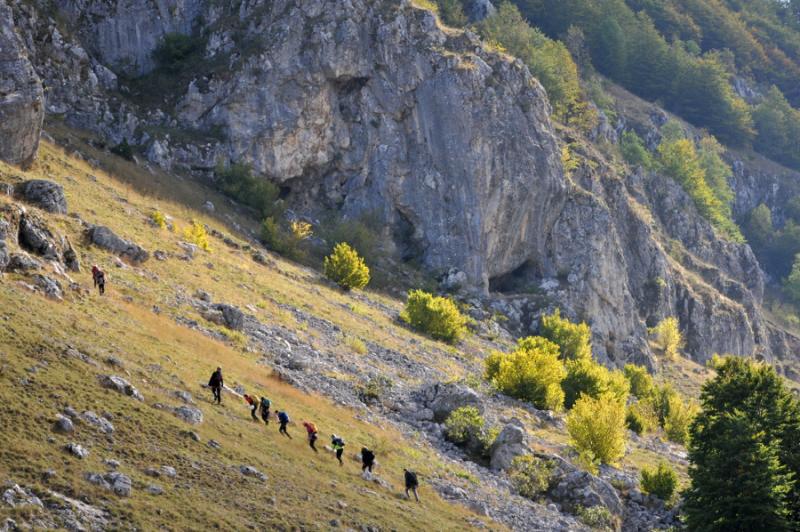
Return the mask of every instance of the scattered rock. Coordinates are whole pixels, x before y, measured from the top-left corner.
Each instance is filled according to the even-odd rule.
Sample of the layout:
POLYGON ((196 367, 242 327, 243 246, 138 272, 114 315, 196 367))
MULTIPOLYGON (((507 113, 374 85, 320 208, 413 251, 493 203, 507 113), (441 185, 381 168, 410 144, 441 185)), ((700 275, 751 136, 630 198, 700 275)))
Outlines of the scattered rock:
POLYGON ((525 428, 521 421, 515 418, 508 424, 504 427, 495 440, 491 447, 490 452, 491 459, 490 464, 491 469, 496 471, 505 470, 509 468, 514 458, 527 452, 528 448, 525 443, 526 435, 525 428))
POLYGON ((48 298, 59 301, 63 300, 63 292, 61 284, 57 281, 47 276, 39 274, 34 274, 32 278, 34 286, 38 287, 44 294, 48 298))
POLYGON ((202 411, 195 407, 184 405, 173 410, 174 415, 179 418, 190 424, 197 425, 202 423, 204 418, 202 411))
POLYGON ((155 496, 163 494, 164 491, 163 488, 157 485, 152 485, 152 484, 147 487, 147 492, 152 495, 156 495, 155 496))
POLYGON ((111 389, 123 394, 134 398, 140 401, 144 401, 144 398, 138 390, 124 379, 117 376, 108 375, 100 377, 100 383, 105 388, 111 389))
POLYGON ((113 492, 117 495, 123 497, 127 497, 131 495, 132 489, 132 482, 129 477, 116 471, 112 471, 103 475, 95 473, 87 473, 84 478, 91 483, 98 485, 113 492))
POLYGON ((210 439, 207 443, 208 446, 214 449, 221 449, 221 446, 216 440, 210 439))
POLYGON ((91 226, 87 233, 89 239, 94 245, 110 251, 124 258, 133 264, 137 265, 147 261, 149 257, 149 253, 138 245, 120 238, 108 228, 103 226, 91 226))
POLYGON ((66 445, 65 449, 73 455, 80 459, 82 459, 89 456, 89 451, 80 445, 74 442, 66 445))
POLYGON ((161 472, 157 469, 153 468, 148 468, 144 470, 144 474, 151 477, 155 478, 159 478, 161 476, 161 472))
POLYGON ((166 252, 162 250, 155 250, 153 254, 154 258, 159 261, 165 261, 169 258, 166 252))
POLYGON ((28 506, 34 506, 43 507, 42 501, 34 494, 29 489, 23 488, 16 484, 14 484, 3 492, 2 500, 5 504, 11 507, 28 506))
POLYGON ((174 396, 182 401, 187 404, 192 405, 194 404, 193 395, 187 391, 177 390, 173 392, 174 396))
POLYGON ((165 476, 169 478, 174 478, 177 476, 177 472, 174 467, 168 466, 162 466, 160 472, 165 476))
POLYGON ((28 215, 23 215, 20 220, 19 227, 18 240, 21 247, 45 258, 46 259, 61 262, 62 258, 59 252, 59 247, 56 243, 55 238, 48 228, 41 222, 28 215))
POLYGON ((116 469, 120 466, 120 462, 116 460, 112 459, 103 459, 103 464, 107 466, 111 469, 116 469))
POLYGON ((18 184, 15 188, 15 195, 20 199, 26 202, 34 205, 50 213, 67 214, 67 204, 62 185, 46 180, 31 180, 18 184))
POLYGON ((187 437, 192 440, 196 442, 200 442, 201 440, 199 434, 193 431, 181 431, 180 435, 187 437))
POLYGON ((456 383, 437 383, 423 391, 423 394, 427 407, 431 409, 433 413, 434 420, 439 423, 444 422, 451 412, 461 407, 470 406, 476 407, 483 414, 484 408, 481 399, 477 392, 462 384, 456 383))
POLYGON ((58 414, 56 417, 56 422, 54 423, 53 430, 58 433, 67 434, 74 432, 74 425, 71 419, 68 417, 58 414))
POLYGON ((240 472, 245 476, 253 477, 257 478, 262 481, 267 481, 267 476, 255 468, 251 466, 242 465, 240 468, 240 472))

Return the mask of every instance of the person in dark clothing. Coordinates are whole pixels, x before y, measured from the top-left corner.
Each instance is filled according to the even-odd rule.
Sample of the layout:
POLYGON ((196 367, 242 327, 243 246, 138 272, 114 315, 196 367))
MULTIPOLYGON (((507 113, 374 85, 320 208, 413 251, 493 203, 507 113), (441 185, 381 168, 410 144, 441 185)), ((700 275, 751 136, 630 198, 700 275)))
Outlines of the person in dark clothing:
POLYGON ((260 403, 260 412, 262 420, 268 425, 269 421, 271 401, 267 398, 261 396, 260 403))
POLYGON ((315 453, 319 451, 315 448, 315 443, 318 438, 318 432, 315 424, 311 422, 305 421, 303 424, 307 431, 309 445, 315 453))
POLYGON ((336 457, 340 464, 340 466, 343 466, 342 456, 345 444, 344 440, 333 433, 331 443, 333 449, 334 449, 336 457))
POLYGON ((375 454, 370 450, 363 446, 361 450, 362 468, 362 472, 368 471, 372 474, 372 469, 374 464, 375 454))
POLYGON ((244 394, 244 398, 247 403, 251 406, 251 414, 252 420, 257 422, 258 420, 256 413, 259 404, 256 400, 256 398, 248 394, 244 394))
POLYGON ((224 384, 222 373, 219 366, 214 373, 213 372, 209 381, 208 386, 212 389, 214 400, 217 404, 221 404, 221 391, 224 384))
POLYGON ((413 492, 414 495, 417 502, 419 502, 417 491, 419 485, 417 476, 415 472, 404 469, 405 494, 408 499, 410 499, 409 490, 413 492))
POLYGON ((93 265, 92 269, 92 273, 94 285, 98 290, 101 296, 103 295, 105 290, 105 274, 97 265, 93 265))
POLYGON ((277 413, 277 417, 279 422, 279 433, 287 437, 291 438, 287 430, 287 425, 290 420, 288 415, 285 411, 281 411, 277 413))

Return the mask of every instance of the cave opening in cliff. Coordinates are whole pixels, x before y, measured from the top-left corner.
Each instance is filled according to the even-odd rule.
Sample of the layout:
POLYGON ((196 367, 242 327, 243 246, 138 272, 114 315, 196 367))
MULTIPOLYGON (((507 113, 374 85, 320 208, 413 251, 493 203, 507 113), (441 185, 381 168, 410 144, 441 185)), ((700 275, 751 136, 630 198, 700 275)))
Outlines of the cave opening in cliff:
POLYGON ((537 280, 538 276, 538 266, 534 260, 527 260, 515 269, 507 273, 490 278, 489 283, 489 291, 496 293, 509 294, 530 293, 535 292, 538 288, 537 280))

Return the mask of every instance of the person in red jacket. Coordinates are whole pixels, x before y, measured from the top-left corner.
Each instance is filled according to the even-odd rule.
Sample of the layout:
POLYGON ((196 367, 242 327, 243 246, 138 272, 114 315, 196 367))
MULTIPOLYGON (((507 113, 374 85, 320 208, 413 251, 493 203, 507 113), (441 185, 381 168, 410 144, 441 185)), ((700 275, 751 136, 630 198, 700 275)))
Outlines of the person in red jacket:
POLYGON ((105 285, 105 274, 97 265, 93 265, 92 270, 92 274, 94 285, 99 291, 100 295, 104 295, 105 285))
POLYGON ((251 416, 254 421, 258 421, 256 414, 259 402, 256 399, 256 398, 247 394, 244 394, 244 398, 247 403, 251 406, 251 416))
POLYGON ((318 437, 318 431, 314 423, 308 421, 304 421, 303 424, 307 431, 309 445, 315 453, 319 451, 315 448, 315 443, 318 437))

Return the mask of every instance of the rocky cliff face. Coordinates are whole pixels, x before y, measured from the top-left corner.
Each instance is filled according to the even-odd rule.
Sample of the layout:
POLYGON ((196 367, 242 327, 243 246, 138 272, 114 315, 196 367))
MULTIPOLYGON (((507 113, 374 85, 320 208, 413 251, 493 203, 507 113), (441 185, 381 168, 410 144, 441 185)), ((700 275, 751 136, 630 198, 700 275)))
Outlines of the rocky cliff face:
POLYGON ((11 9, 4 0, 0 0, 0 159, 15 164, 28 165, 35 155, 38 146, 39 136, 44 115, 43 92, 41 82, 28 59, 25 47, 16 30, 11 9))
MULTIPOLYGON (((14 4, 18 29, 24 36, 33 62, 49 88, 47 110, 73 125, 92 129, 112 144, 127 138, 156 166, 208 176, 218 163, 248 161, 258 173, 282 186, 296 211, 312 216, 332 209, 347 217, 368 213, 379 220, 398 255, 418 258, 430 271, 459 270, 477 291, 507 292, 502 298, 492 297, 495 307, 513 316, 522 333, 535 331, 535 316, 543 310, 542 300, 592 324, 597 354, 613 364, 632 359, 646 363, 651 355, 645 328, 666 316, 677 315, 687 333, 690 354, 703 361, 715 352, 788 356, 793 340, 767 324, 759 309, 764 280, 749 247, 720 241, 677 184, 654 175, 621 175, 588 147, 582 155, 586 163, 571 178, 565 177, 544 91, 521 63, 485 49, 474 34, 441 28, 431 13, 412 6, 407 0, 247 0, 234 7, 203 0, 64 0, 56 3, 61 18, 69 21, 71 38, 47 16, 46 5, 14 4), (189 70, 175 76, 172 92, 134 99, 129 78, 153 71, 152 53, 165 34, 190 32, 202 46, 189 70)), ((158 72, 137 83, 146 87, 158 72)))

